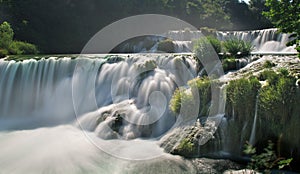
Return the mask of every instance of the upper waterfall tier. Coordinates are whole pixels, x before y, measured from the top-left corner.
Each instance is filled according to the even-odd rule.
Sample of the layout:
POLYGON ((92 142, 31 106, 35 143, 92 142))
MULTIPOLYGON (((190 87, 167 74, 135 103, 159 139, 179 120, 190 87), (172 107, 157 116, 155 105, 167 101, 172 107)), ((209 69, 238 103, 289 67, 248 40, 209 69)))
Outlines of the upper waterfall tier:
MULTIPOLYGON (((134 53, 149 52, 153 53, 164 52, 173 52, 177 53, 192 52, 193 48, 192 41, 200 38, 205 36, 201 31, 193 31, 186 29, 187 30, 170 31, 159 36, 149 36, 134 38, 130 40, 124 42, 114 49, 113 52, 122 53, 134 53), (160 43, 167 39, 170 39, 171 43, 163 44, 162 50, 159 48, 160 43)), ((297 52, 294 46, 287 47, 286 43, 292 39, 288 37, 291 34, 279 33, 277 28, 272 28, 270 29, 257 30, 249 31, 221 31, 209 32, 216 36, 219 40, 223 41, 235 38, 246 41, 251 42, 254 48, 253 53, 286 54, 293 54, 297 52)))
POLYGON ((251 42, 254 47, 253 53, 296 53, 295 47, 291 46, 287 47, 286 44, 289 40, 290 42, 289 34, 281 33, 278 32, 278 29, 274 28, 270 28, 272 29, 257 30, 249 31, 234 31, 230 32, 222 31, 218 31, 216 32, 217 36, 218 39, 223 41, 232 38, 236 38, 242 40, 251 42))

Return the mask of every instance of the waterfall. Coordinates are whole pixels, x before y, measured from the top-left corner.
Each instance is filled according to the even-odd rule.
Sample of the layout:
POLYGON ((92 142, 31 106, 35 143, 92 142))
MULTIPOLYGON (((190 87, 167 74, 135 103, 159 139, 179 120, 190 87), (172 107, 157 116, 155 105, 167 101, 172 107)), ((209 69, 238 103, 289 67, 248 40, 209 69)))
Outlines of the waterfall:
POLYGON ((0 60, 0 155, 0 164, 1 172, 8 173, 101 173, 143 173, 147 170, 162 173, 181 173, 185 171, 195 171, 189 162, 167 154, 157 144, 157 139, 172 127, 176 120, 175 116, 170 112, 168 104, 176 88, 186 85, 187 81, 197 77, 197 62, 189 55, 165 55, 155 54, 149 55, 135 54, 133 55, 82 55, 75 58, 61 56, 45 57, 38 61, 33 59, 20 62, 0 60), (154 159, 152 163, 142 164, 138 162, 122 160, 124 159, 145 160, 154 159), (182 167, 174 168, 168 165, 178 163, 182 167), (155 168, 163 164, 163 168, 155 168))
POLYGON ((231 38, 235 38, 251 42, 254 47, 253 53, 296 53, 295 46, 291 46, 287 47, 286 43, 291 39, 289 38, 290 34, 280 33, 278 33, 278 29, 274 28, 270 28, 272 29, 257 30, 249 31, 232 31, 228 32, 224 31, 219 31, 216 33, 218 39, 223 41, 228 39, 231 38))
POLYGON ((256 97, 255 109, 255 113, 254 117, 253 124, 250 137, 249 142, 251 145, 254 145, 255 143, 256 130, 257 118, 258 109, 258 105, 259 101, 258 103, 259 97, 258 99, 259 95, 259 91, 258 94, 256 97))

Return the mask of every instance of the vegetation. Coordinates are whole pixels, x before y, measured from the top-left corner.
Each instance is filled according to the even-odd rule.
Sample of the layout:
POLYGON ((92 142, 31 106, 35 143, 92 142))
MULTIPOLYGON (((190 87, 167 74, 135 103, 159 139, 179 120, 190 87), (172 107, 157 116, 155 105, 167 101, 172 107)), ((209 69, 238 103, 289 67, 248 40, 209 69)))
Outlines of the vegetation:
POLYGON ((206 77, 202 78, 196 78, 188 82, 189 87, 184 89, 185 88, 175 90, 175 91, 170 102, 170 110, 174 112, 175 113, 179 114, 179 113, 187 115, 188 114, 196 108, 199 108, 199 116, 207 116, 210 104, 211 98, 211 81, 206 77), (200 105, 196 107, 196 103, 200 105), (197 99, 201 99, 198 102, 197 99))
POLYGON ((296 44, 296 48, 299 53, 298 56, 300 59, 300 5, 299 0, 289 0, 291 1, 283 0, 266 0, 266 6, 270 8, 270 10, 264 12, 263 14, 268 17, 275 26, 280 29, 281 32, 288 33, 292 33, 291 37, 294 39, 286 45, 290 46, 296 44))
POLYGON ((281 129, 285 122, 291 118, 294 100, 295 90, 295 85, 296 79, 287 75, 285 71, 281 70, 282 73, 278 73, 270 71, 264 71, 263 76, 267 79, 268 85, 262 88, 259 99, 261 111, 261 115, 263 115, 263 118, 273 123, 281 123, 276 125, 279 126, 271 131, 278 135, 279 135, 282 130, 281 129))
POLYGON ((165 39, 167 40, 160 41, 158 44, 158 51, 169 53, 174 53, 175 51, 175 46, 172 40, 170 39, 165 39))
POLYGON ((237 64, 236 60, 237 61, 234 57, 230 57, 225 59, 222 61, 222 64, 224 72, 226 72, 230 70, 236 70, 237 68, 236 64, 237 64))
POLYGON ((9 54, 17 55, 24 54, 37 54, 37 49, 35 45, 28 43, 19 41, 15 41, 13 40, 14 34, 13 30, 8 22, 3 22, 0 26, 0 57, 3 57, 9 54))
POLYGON ((207 37, 203 37, 201 38, 193 41, 193 51, 197 57, 197 58, 201 60, 212 57, 217 56, 217 52, 219 48, 219 41, 217 41, 213 38, 211 37, 205 38, 207 37), (217 48, 214 48, 215 47, 217 48))
POLYGON ((264 69, 265 68, 271 68, 275 66, 275 64, 268 60, 263 64, 264 69))
POLYGON ((271 169, 275 169, 275 168, 279 169, 283 169, 284 167, 289 166, 293 159, 293 158, 286 159, 276 154, 274 148, 274 144, 270 141, 269 141, 267 146, 262 153, 258 154, 257 153, 256 148, 251 145, 252 144, 247 143, 245 146, 244 153, 251 156, 251 161, 248 165, 248 168, 266 173, 271 173, 271 169))
POLYGON ((225 51, 229 53, 233 56, 235 57, 240 56, 245 56, 250 54, 250 53, 253 49, 253 47, 251 43, 246 41, 241 40, 234 38, 223 42, 223 44, 225 51))
POLYGON ((230 81, 230 82, 227 87, 226 92, 227 90, 227 98, 228 106, 226 107, 234 108, 235 112, 236 118, 238 121, 251 120, 254 114, 254 110, 257 96, 261 85, 259 82, 257 78, 253 77, 249 79, 242 78, 237 80, 230 81), (246 106, 248 107, 243 107, 246 106))
POLYGON ((187 137, 185 138, 184 138, 181 140, 179 145, 177 146, 176 150, 177 152, 175 153, 188 155, 193 154, 191 153, 195 151, 194 150, 196 147, 196 145, 187 137))
POLYGON ((34 0, 18 1, 20 0, 2 0, 0 3, 0 22, 7 21, 11 24, 15 30, 15 36, 16 40, 25 40, 29 42, 37 44, 38 48, 44 53, 79 53, 87 41, 98 31, 109 24, 123 18, 134 15, 147 14, 163 14, 179 18, 189 23, 198 28, 203 27, 226 30, 245 30, 266 28, 272 26, 259 12, 267 9, 264 5, 257 0, 251 0, 249 5, 241 1, 233 0, 133 0, 119 0, 109 1, 105 0, 75 1, 64 1, 56 0, 52 1, 42 0, 38 1, 34 0))

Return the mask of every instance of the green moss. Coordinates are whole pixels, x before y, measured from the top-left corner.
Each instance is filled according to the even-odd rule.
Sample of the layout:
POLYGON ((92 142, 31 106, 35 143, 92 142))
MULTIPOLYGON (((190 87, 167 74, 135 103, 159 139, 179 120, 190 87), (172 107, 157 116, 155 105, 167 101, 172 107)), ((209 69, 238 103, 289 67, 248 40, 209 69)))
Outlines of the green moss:
POLYGON ((225 72, 228 71, 232 70, 236 70, 237 68, 236 63, 236 59, 231 57, 231 58, 224 59, 222 62, 222 65, 225 72))
POLYGON ((158 44, 158 51, 169 53, 174 53, 175 51, 175 46, 172 40, 170 39, 165 39, 167 40, 160 41, 158 44))
POLYGON ((199 108, 198 112, 199 116, 207 116, 209 110, 211 99, 211 81, 206 77, 202 78, 195 78, 188 82, 188 88, 183 88, 175 90, 170 102, 170 110, 177 114, 181 113, 182 114, 194 114, 195 108, 199 108), (184 107, 182 111, 181 107, 184 107))
POLYGON ((211 100, 211 83, 212 83, 208 77, 204 77, 202 78, 196 78, 189 81, 188 84, 190 86, 193 96, 198 96, 200 100, 199 103, 199 116, 207 116, 208 114, 209 109, 211 100))
POLYGON ((276 64, 271 62, 271 61, 268 60, 264 62, 263 67, 266 68, 271 68, 275 66, 276 66, 276 64))
POLYGON ((193 152, 195 148, 195 144, 188 138, 183 138, 180 142, 180 143, 177 147, 176 149, 178 154, 183 154, 187 155, 188 154, 192 154, 192 152, 193 152))

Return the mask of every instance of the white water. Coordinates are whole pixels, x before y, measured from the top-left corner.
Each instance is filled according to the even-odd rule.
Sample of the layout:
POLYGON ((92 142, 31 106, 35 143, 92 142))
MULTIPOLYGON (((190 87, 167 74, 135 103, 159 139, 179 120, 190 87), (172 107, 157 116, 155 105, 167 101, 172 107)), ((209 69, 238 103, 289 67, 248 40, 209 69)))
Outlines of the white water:
POLYGON ((253 124, 250 137, 249 142, 252 146, 253 145, 255 144, 256 132, 257 119, 258 105, 258 100, 259 102, 258 97, 259 96, 258 94, 256 98, 255 109, 255 113, 254 117, 253 124))
POLYGON ((165 154, 157 144, 156 137, 164 134, 175 122, 175 118, 168 109, 168 103, 175 88, 183 85, 197 75, 195 61, 189 58, 183 60, 179 57, 158 55, 154 56, 130 55, 132 56, 120 56, 125 60, 119 62, 115 59, 92 59, 82 58, 74 60, 67 58, 57 60, 53 58, 39 61, 31 60, 20 62, 6 61, 0 60, 0 120, 0 168, 0 172, 17 174, 24 173, 112 173, 195 173, 193 166, 188 162, 178 157, 165 154), (122 124, 117 125, 120 114, 123 119, 122 124))
POLYGON ((253 53, 296 53, 295 47, 291 46, 287 47, 286 44, 290 39, 289 38, 289 34, 282 33, 278 33, 278 30, 275 28, 271 29, 258 30, 248 31, 231 31, 233 32, 219 31, 217 33, 217 38, 224 41, 230 38, 236 38, 242 40, 251 42, 254 47, 253 53))
MULTIPOLYGON (((247 31, 217 31, 216 35, 219 40, 223 41, 227 40, 231 38, 236 38, 242 40, 251 42, 254 48, 252 53, 257 54, 292 54, 297 53, 295 46, 291 46, 287 47, 286 43, 292 39, 289 38, 290 34, 278 33, 278 31, 275 27, 270 29, 257 30, 247 31)), ((200 38, 205 36, 199 31, 193 31, 186 29, 187 30, 170 31, 161 35, 166 38, 172 39, 175 46, 174 52, 179 53, 192 52, 193 48, 192 41, 200 38)), ((158 43, 164 38, 156 36, 148 36, 142 41, 131 47, 133 47, 133 52, 138 53, 149 52, 154 53, 159 51, 157 49, 158 43), (151 49, 147 51, 144 47, 149 41, 157 42, 151 49)), ((122 51, 126 50, 130 45, 129 43, 124 45, 122 51)))

